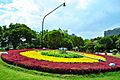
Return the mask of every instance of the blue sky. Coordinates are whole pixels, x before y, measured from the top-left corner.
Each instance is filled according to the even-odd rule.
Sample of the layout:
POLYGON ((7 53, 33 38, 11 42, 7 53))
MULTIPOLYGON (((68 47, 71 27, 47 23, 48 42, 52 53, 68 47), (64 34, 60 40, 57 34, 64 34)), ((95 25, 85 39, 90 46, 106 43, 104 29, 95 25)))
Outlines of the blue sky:
POLYGON ((44 27, 44 29, 49 29, 49 30, 61 28, 61 29, 65 30, 67 29, 69 33, 70 34, 74 33, 75 34, 82 37, 82 38, 87 39, 85 38, 89 39, 104 35, 104 31, 109 29, 113 29, 119 27, 120 27, 120 0, 0 0, 0 25, 7 25, 7 26, 11 23, 22 23, 27 25, 34 30, 39 31, 41 31, 41 27, 42 19, 44 16, 46 14, 64 2, 66 3, 66 7, 61 7, 57 10, 46 17, 44 27))

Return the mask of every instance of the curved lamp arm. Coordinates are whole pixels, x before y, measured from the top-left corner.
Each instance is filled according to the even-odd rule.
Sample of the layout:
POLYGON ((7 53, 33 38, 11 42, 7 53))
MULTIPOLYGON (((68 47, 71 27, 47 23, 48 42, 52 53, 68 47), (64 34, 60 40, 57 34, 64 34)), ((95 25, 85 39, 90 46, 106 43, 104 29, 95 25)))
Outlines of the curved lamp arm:
POLYGON ((43 48, 43 33, 44 35, 43 31, 44 29, 43 30, 44 22, 45 18, 50 14, 62 6, 66 7, 64 6, 66 6, 65 2, 63 3, 48 13, 43 17, 42 24, 42 41, 41 39, 42 46, 43 48))

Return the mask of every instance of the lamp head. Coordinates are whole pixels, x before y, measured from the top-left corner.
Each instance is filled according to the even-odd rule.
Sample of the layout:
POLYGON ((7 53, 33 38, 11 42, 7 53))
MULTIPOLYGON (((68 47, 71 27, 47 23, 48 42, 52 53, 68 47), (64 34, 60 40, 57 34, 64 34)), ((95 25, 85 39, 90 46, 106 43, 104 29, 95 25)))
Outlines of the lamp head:
POLYGON ((64 1, 63 5, 65 8, 66 5, 64 1))

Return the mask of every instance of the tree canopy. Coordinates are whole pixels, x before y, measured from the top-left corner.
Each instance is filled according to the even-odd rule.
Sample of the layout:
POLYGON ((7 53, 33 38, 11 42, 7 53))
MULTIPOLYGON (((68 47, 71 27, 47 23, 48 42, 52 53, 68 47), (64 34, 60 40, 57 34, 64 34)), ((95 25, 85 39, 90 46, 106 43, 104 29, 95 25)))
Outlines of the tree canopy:
MULTIPOLYGON (((80 51, 89 52, 104 51, 108 51, 115 49, 119 50, 120 48, 120 35, 114 36, 115 35, 111 36, 99 37, 92 39, 85 39, 85 40, 81 37, 80 36, 72 35, 68 34, 68 30, 61 30, 60 28, 56 30, 50 30, 52 31, 46 30, 44 30, 43 41, 43 47, 55 49, 57 49, 61 47, 64 47, 68 49, 69 50, 76 49, 80 51)), ((41 44, 42 36, 42 32, 37 32, 31 29, 26 25, 25 24, 15 23, 16 24, 11 23, 7 28, 4 24, 4 26, 0 26, 0 48, 7 48, 5 47, 16 49, 33 48, 42 48, 41 44)))

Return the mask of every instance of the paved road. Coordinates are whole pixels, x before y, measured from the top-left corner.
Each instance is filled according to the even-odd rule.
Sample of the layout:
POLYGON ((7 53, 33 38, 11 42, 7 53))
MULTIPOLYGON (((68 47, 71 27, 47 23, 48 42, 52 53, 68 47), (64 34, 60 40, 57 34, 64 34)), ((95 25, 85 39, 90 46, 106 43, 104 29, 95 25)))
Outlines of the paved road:
POLYGON ((2 53, 3 52, 0 52, 0 58, 2 53))

